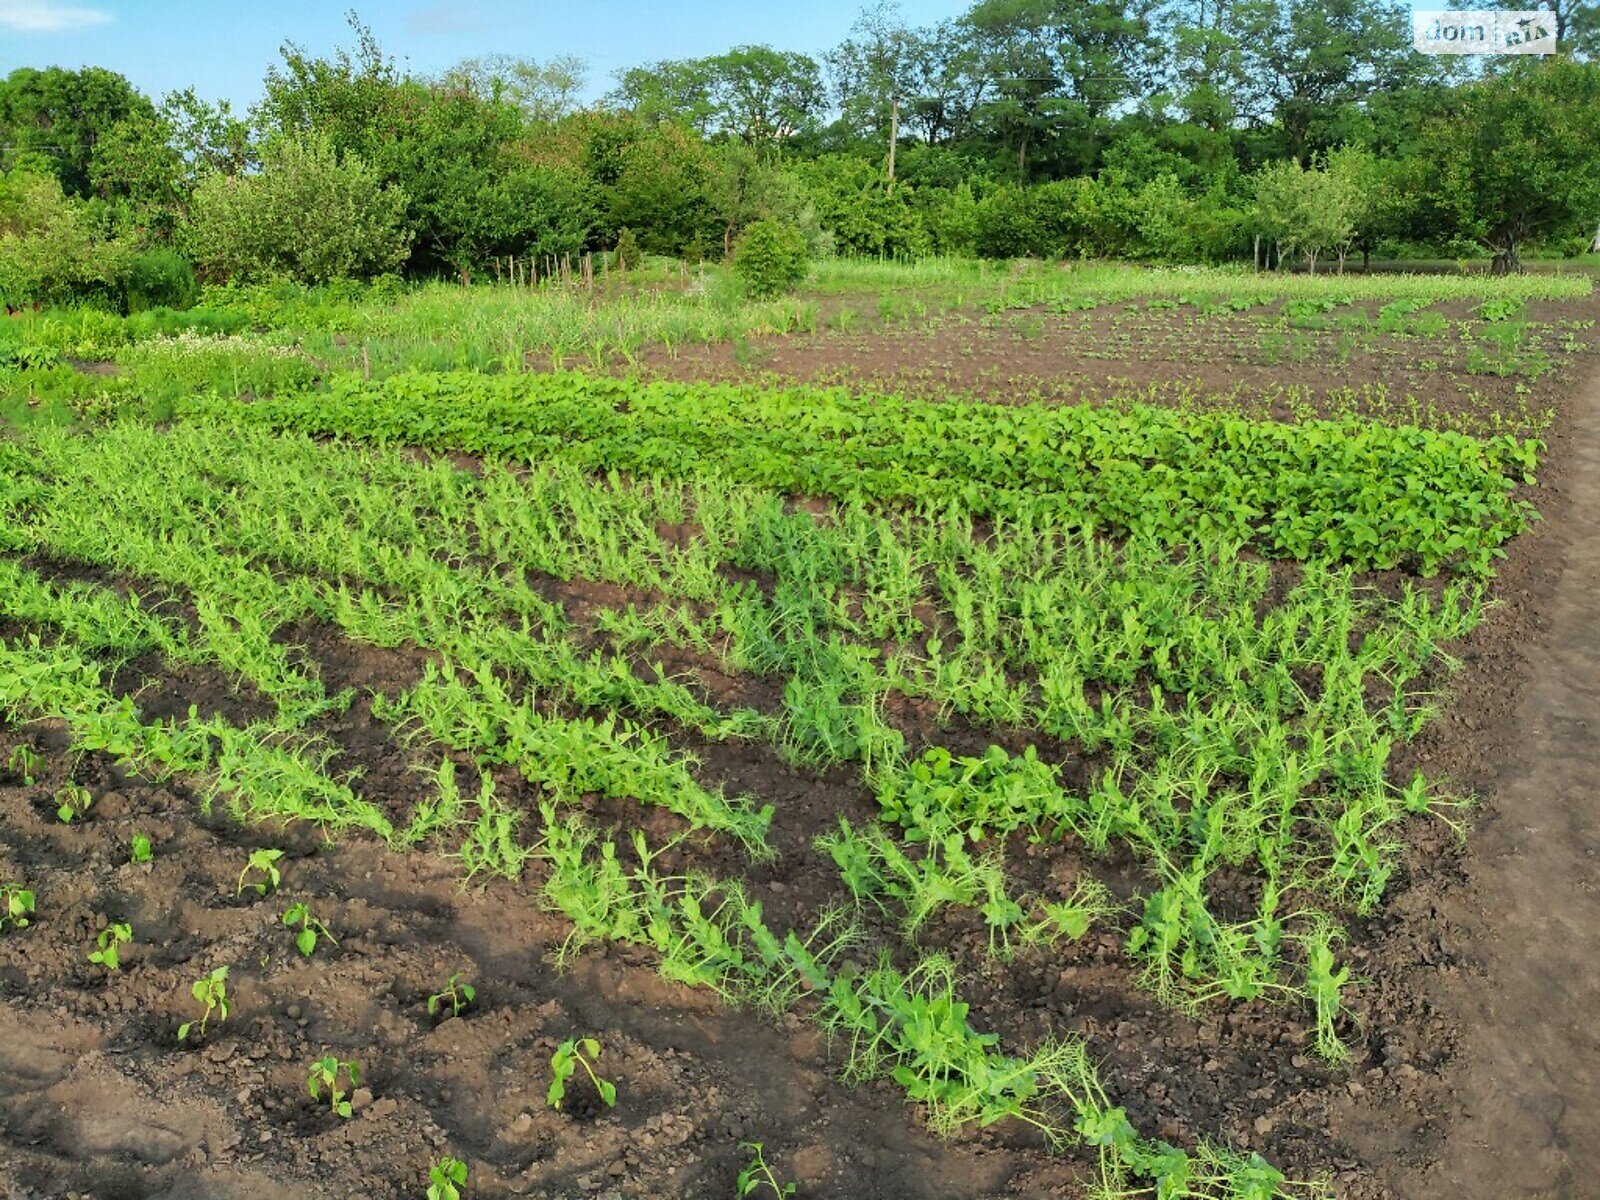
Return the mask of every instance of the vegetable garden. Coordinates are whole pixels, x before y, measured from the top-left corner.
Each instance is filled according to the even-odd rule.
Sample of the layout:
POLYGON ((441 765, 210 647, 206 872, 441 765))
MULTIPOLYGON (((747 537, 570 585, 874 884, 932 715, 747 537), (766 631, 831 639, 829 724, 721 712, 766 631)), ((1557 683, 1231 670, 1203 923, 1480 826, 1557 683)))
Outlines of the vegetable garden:
MULTIPOLYGON (((6 380, 22 412, 64 395, 71 419, 20 421, 0 443, 0 885, 0 993, 30 1032, 53 1011, 120 1067, 123 1088, 172 1099, 206 1137, 29 1122, 21 1185, 144 1196, 165 1171, 320 1195, 1145 1196, 1264 1200, 1376 1193, 1316 1116, 1364 1072, 1397 1001, 1368 977, 1420 846, 1451 854, 1472 826, 1472 796, 1416 753, 1496 602, 1496 570, 1534 521, 1546 445, 1522 417, 1468 430, 1332 413, 1278 421, 1216 405, 990 403, 778 381, 732 384, 523 369, 523 345, 495 367, 371 371, 306 353, 319 334, 258 321, 229 337, 235 358, 152 400, 171 331, 126 336, 118 376, 87 376, 37 316, 6 380), (795 1112, 786 1089, 863 1127, 831 1134, 795 1112)), ((1491 288, 1586 310, 1587 281, 1254 280, 1204 280, 1248 305, 1339 302, 1492 304, 1491 288)), ((993 293, 993 313, 1071 312, 1173 293, 1179 273, 1122 273, 993 293)), ((70 1102, 64 1067, 0 1050, 0 1076, 28 1095, 70 1102)))

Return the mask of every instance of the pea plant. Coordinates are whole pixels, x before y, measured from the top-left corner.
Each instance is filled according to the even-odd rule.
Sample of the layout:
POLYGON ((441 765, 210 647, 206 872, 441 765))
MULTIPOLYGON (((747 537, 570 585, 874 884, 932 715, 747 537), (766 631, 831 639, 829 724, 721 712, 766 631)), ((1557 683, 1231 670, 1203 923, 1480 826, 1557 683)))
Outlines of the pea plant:
POLYGON ((115 923, 109 925, 99 933, 96 939, 96 949, 88 954, 88 961, 102 966, 109 972, 116 972, 120 970, 120 947, 132 940, 131 926, 126 923, 115 923))
POLYGON ((740 1150, 748 1156, 746 1164, 739 1173, 736 1183, 736 1197, 740 1199, 753 1196, 769 1196, 777 1200, 783 1200, 796 1192, 796 1184, 792 1182, 781 1184, 771 1166, 764 1160, 763 1143, 753 1141, 740 1143, 740 1150))
POLYGON ((315 1101, 320 1101, 325 1091, 331 1112, 339 1117, 349 1119, 353 1114, 353 1108, 348 1096, 359 1084, 359 1066, 356 1062, 342 1060, 333 1055, 329 1055, 312 1063, 309 1070, 307 1083, 310 1096, 315 1101), (342 1073, 350 1090, 344 1090, 339 1087, 339 1080, 342 1073))
POLYGON ((475 988, 471 985, 460 981, 460 972, 451 975, 440 992, 430 995, 427 1002, 427 1010, 430 1016, 435 1016, 448 1004, 451 1016, 457 1016, 475 1001, 475 988))
POLYGON ((235 895, 242 896, 248 886, 259 896, 265 896, 269 890, 276 890, 281 880, 281 874, 276 864, 285 852, 275 849, 259 849, 251 853, 245 866, 240 873, 235 895), (253 872, 263 876, 258 880, 248 879, 253 872))
POLYGON ((334 946, 338 946, 338 941, 321 921, 312 914, 308 905, 303 902, 296 902, 288 907, 282 917, 282 923, 287 928, 293 929, 298 925, 299 931, 295 937, 295 945, 303 956, 310 957, 314 952, 319 941, 324 939, 334 946))
POLYGON ((567 1039, 560 1044, 550 1060, 552 1079, 546 1098, 547 1106, 559 1110, 566 1095, 568 1083, 581 1064, 606 1107, 614 1107, 616 1102, 616 1084, 599 1077, 593 1065, 601 1053, 600 1043, 595 1038, 567 1039))
POLYGON ((209 1022, 214 1015, 220 1023, 226 1020, 229 1011, 226 982, 230 969, 225 965, 217 968, 191 985, 191 993, 194 999, 205 1007, 196 1030, 194 1022, 186 1022, 179 1026, 177 1035, 180 1042, 187 1041, 193 1032, 198 1039, 204 1037, 209 1022))
POLYGON ((131 838, 130 847, 130 863, 137 865, 148 863, 153 859, 153 846, 148 836, 136 832, 131 838))
POLYGON ((27 928, 35 911, 35 892, 16 884, 0 884, 0 932, 3 932, 8 925, 16 929, 27 928))
POLYGON ((94 801, 88 789, 76 784, 69 784, 58 790, 55 795, 57 805, 56 814, 59 821, 65 824, 69 824, 86 817, 94 801))
POLYGON ((429 1186, 426 1194, 427 1200, 461 1200, 461 1188, 467 1182, 468 1172, 466 1164, 457 1158, 445 1157, 431 1167, 429 1174, 429 1186))

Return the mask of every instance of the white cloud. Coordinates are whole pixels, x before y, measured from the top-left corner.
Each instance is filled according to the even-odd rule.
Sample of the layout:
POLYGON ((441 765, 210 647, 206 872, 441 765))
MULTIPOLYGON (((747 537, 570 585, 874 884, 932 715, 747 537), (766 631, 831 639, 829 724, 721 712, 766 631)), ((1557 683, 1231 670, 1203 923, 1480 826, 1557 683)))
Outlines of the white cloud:
POLYGON ((107 23, 112 20, 111 15, 101 10, 63 5, 54 0, 0 0, 0 28, 23 33, 49 33, 80 29, 107 23))

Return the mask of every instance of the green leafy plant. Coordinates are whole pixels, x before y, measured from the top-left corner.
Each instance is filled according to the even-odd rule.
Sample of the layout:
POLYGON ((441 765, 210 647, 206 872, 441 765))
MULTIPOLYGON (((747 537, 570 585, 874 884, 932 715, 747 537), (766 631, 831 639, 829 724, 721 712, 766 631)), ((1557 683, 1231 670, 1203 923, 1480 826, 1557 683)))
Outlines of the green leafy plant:
POLYGON ((8 925, 16 929, 27 928, 35 911, 35 892, 15 884, 0 884, 0 932, 8 925))
POLYGON ((339 1117, 349 1119, 353 1114, 353 1108, 348 1096, 359 1084, 360 1069, 356 1062, 342 1060, 333 1055, 329 1055, 312 1063, 309 1069, 307 1084, 310 1096, 315 1101, 320 1101, 325 1090, 330 1111, 339 1117), (347 1083, 348 1091, 338 1087, 341 1073, 347 1083))
POLYGON ((105 967, 106 971, 115 972, 120 969, 120 947, 132 940, 132 929, 128 923, 115 923, 108 926, 99 933, 96 940, 97 949, 88 954, 89 961, 105 967))
POLYGON ((56 815, 61 822, 68 824, 86 817, 94 801, 93 796, 87 788, 74 784, 69 784, 58 790, 54 796, 57 803, 56 815))
POLYGON ((130 862, 134 864, 142 864, 150 862, 153 857, 153 847, 151 841, 146 835, 135 833, 132 837, 130 845, 130 862))
POLYGON ((32 786, 36 781, 35 775, 40 761, 39 755, 26 745, 19 745, 13 749, 8 761, 8 768, 11 773, 20 779, 25 786, 32 786))
POLYGON ((468 1169, 464 1162, 455 1158, 445 1157, 431 1167, 429 1174, 429 1185, 425 1200, 461 1200, 461 1188, 466 1184, 468 1177, 468 1169))
POLYGON ((447 1003, 452 1016, 457 1016, 474 1002, 476 993, 473 986, 459 981, 460 977, 459 973, 452 973, 441 991, 428 997, 427 1010, 430 1016, 436 1015, 447 1003))
POLYGON ((764 1160, 763 1143, 750 1141, 740 1143, 740 1150, 748 1156, 748 1160, 739 1173, 736 1183, 736 1197, 740 1198, 769 1195, 777 1200, 793 1195, 796 1191, 796 1184, 792 1182, 781 1184, 771 1166, 764 1160))
POLYGON ((594 1065, 601 1052, 600 1043, 595 1038, 568 1039, 560 1044, 550 1060, 552 1079, 546 1098, 547 1106, 559 1110, 565 1098, 568 1083, 580 1065, 596 1089, 603 1103, 608 1107, 614 1107, 616 1102, 616 1087, 613 1083, 602 1078, 595 1072, 594 1065))
POLYGON ((230 969, 225 965, 217 968, 191 985, 191 993, 194 999, 205 1007, 196 1030, 192 1021, 181 1024, 177 1034, 179 1042, 188 1040, 192 1031, 198 1038, 203 1038, 210 1020, 215 1016, 219 1023, 226 1020, 229 1010, 226 982, 230 969))
POLYGON ((263 896, 270 890, 275 890, 279 885, 282 876, 276 864, 283 856, 284 851, 275 849, 258 849, 250 854, 248 861, 240 873, 236 890, 236 896, 242 896, 247 886, 254 890, 258 895, 263 896), (247 883, 248 878, 253 871, 262 875, 263 879, 247 883))
POLYGON ((295 939, 296 945, 301 954, 308 957, 313 954, 320 939, 325 939, 336 947, 339 943, 323 923, 312 914, 307 903, 297 902, 288 907, 281 918, 284 926, 291 929, 300 927, 295 939))

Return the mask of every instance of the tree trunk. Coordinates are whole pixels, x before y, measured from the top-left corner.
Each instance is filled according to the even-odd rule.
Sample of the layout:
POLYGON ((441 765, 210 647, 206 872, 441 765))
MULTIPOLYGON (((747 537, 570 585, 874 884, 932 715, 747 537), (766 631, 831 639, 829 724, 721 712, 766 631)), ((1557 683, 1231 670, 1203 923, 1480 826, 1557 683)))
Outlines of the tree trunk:
POLYGON ((895 180, 896 164, 896 153, 899 129, 899 110, 897 95, 892 101, 887 170, 888 183, 891 191, 895 180))
POLYGON ((1261 270, 1261 239, 1259 234, 1255 234, 1253 241, 1253 251, 1254 269, 1258 274, 1261 270))
POLYGON ((1595 236, 1591 248, 1592 252, 1596 253, 1600 253, 1600 226, 1597 226, 1595 236))
POLYGON ((1338 266, 1337 273, 1342 276, 1345 272, 1345 267, 1347 252, 1347 248, 1341 245, 1338 252, 1338 266))

